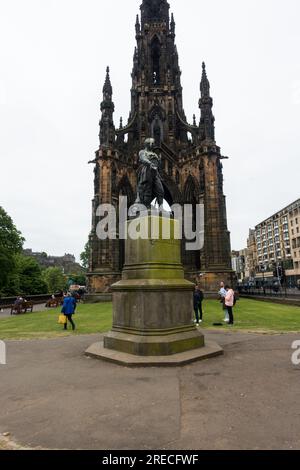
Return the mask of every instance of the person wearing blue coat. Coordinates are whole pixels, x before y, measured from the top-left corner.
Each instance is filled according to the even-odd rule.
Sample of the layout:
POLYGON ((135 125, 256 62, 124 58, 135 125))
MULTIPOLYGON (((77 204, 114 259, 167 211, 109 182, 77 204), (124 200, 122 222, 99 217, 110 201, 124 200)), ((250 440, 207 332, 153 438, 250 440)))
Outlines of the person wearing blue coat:
POLYGON ((68 293, 64 300, 62 309, 62 313, 66 316, 67 320, 67 321, 64 325, 64 329, 67 330, 67 324, 68 320, 70 322, 72 326, 72 330, 74 331, 76 326, 72 319, 72 317, 75 313, 77 303, 75 298, 69 293, 68 293))

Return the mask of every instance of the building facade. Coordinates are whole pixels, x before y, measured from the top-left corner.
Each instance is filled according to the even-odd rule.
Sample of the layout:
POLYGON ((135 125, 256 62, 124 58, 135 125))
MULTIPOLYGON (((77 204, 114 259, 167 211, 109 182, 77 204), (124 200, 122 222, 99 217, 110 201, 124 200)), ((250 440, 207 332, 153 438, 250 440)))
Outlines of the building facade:
POLYGON ((248 251, 246 264, 249 266, 249 277, 252 277, 251 273, 255 273, 255 279, 259 281, 263 279, 268 283, 277 281, 283 283, 288 287, 296 287, 300 279, 300 199, 276 213, 256 226, 254 231, 250 230, 250 235, 248 241, 248 251))
POLYGON ((293 262, 293 269, 287 269, 286 274, 287 278, 294 284, 296 280, 298 286, 300 283, 300 199, 289 206, 288 211, 288 215, 289 231, 291 246, 291 255, 293 262))
POLYGON ((220 149, 215 140, 215 119, 212 111, 213 105, 205 64, 203 62, 199 101, 200 117, 199 123, 194 115, 192 123, 188 123, 183 106, 183 93, 178 53, 175 41, 175 23, 174 16, 169 14, 170 4, 164 0, 144 0, 141 6, 141 15, 137 17, 135 26, 136 42, 133 59, 131 98, 131 111, 125 125, 122 118, 117 129, 113 119, 114 110, 113 93, 109 68, 107 70, 103 91, 103 99, 101 103, 100 137, 100 146, 96 153, 94 173, 94 193, 92 222, 90 263, 88 276, 90 293, 103 293, 108 292, 112 283, 119 280, 124 261, 124 241, 117 239, 100 241, 97 236, 97 208, 100 204, 111 203, 118 210, 119 199, 120 195, 127 196, 129 206, 135 202, 137 186, 138 155, 147 137, 155 138, 156 152, 160 153, 162 162, 161 174, 165 193, 165 199, 170 206, 174 204, 205 204, 205 244, 201 251, 186 251, 184 239, 182 245, 182 259, 187 279, 195 279, 200 272, 206 275, 202 277, 203 287, 207 290, 216 290, 220 280, 232 281, 230 235, 227 226, 226 202, 223 190, 223 157, 220 149))
POLYGON ((247 249, 243 249, 243 250, 236 251, 232 251, 232 268, 234 272, 236 275, 236 279, 238 283, 243 283, 246 277, 246 269, 247 249))
POLYGON ((257 249, 255 235, 255 230, 251 229, 249 231, 249 235, 247 241, 247 247, 245 263, 245 279, 247 279, 251 282, 253 282, 255 278, 257 265, 257 249))

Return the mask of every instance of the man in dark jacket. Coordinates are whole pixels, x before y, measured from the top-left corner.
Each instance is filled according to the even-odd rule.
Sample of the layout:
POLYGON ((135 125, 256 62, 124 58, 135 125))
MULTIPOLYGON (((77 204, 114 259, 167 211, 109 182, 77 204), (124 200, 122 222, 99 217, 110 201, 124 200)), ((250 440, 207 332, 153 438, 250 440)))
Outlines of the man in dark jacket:
MULTIPOLYGON (((69 293, 68 293, 66 297, 65 296, 64 301, 62 309, 62 313, 66 316, 67 320, 71 323, 72 327, 72 330, 75 330, 75 324, 72 319, 72 317, 75 313, 77 303, 75 298, 69 293)), ((64 325, 64 329, 67 330, 67 321, 64 325)))
POLYGON ((194 297, 194 309, 196 318, 195 322, 199 327, 199 323, 202 323, 203 317, 202 303, 204 299, 204 295, 199 286, 197 285, 195 286, 194 297))

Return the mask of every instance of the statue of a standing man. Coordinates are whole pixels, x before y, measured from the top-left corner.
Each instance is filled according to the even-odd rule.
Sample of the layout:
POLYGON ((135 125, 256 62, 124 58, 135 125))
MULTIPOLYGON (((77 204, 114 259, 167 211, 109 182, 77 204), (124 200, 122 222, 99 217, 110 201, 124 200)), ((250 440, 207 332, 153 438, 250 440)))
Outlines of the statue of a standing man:
POLYGON ((140 167, 138 171, 138 195, 137 202, 138 202, 149 208, 151 207, 151 202, 156 198, 160 209, 161 207, 162 209, 164 196, 164 190, 161 178, 159 173, 159 169, 161 158, 153 150, 155 142, 152 138, 145 139, 145 148, 139 152, 139 159, 140 167))

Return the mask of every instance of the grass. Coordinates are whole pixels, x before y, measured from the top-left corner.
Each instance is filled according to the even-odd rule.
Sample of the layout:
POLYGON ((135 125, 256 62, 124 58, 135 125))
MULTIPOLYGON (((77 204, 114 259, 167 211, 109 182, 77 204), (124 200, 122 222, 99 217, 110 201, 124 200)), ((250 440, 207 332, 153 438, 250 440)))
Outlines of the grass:
MULTIPOLYGON (((4 340, 15 339, 29 339, 63 337, 73 335, 103 333, 110 330, 112 322, 112 303, 103 303, 99 304, 80 304, 74 317, 77 328, 75 332, 63 330, 63 326, 57 323, 60 308, 46 311, 0 319, 0 339, 4 340)), ((241 299, 237 304, 234 310, 235 318, 236 322, 233 328, 224 326, 224 328, 236 331, 242 330, 247 331, 273 333, 296 332, 300 332, 300 308, 245 299, 241 299)), ((213 323, 222 322, 224 315, 221 304, 213 300, 204 301, 204 317, 203 328, 216 329, 222 329, 222 327, 212 327, 213 323)))
POLYGON ((78 304, 76 313, 73 318, 76 325, 75 332, 71 331, 70 324, 67 331, 63 331, 63 325, 58 324, 58 317, 62 308, 52 309, 42 312, 36 312, 0 319, 0 339, 4 340, 11 339, 28 339, 45 338, 62 337, 76 335, 102 333, 107 331, 111 328, 112 320, 112 303, 102 303, 100 304, 78 304))

